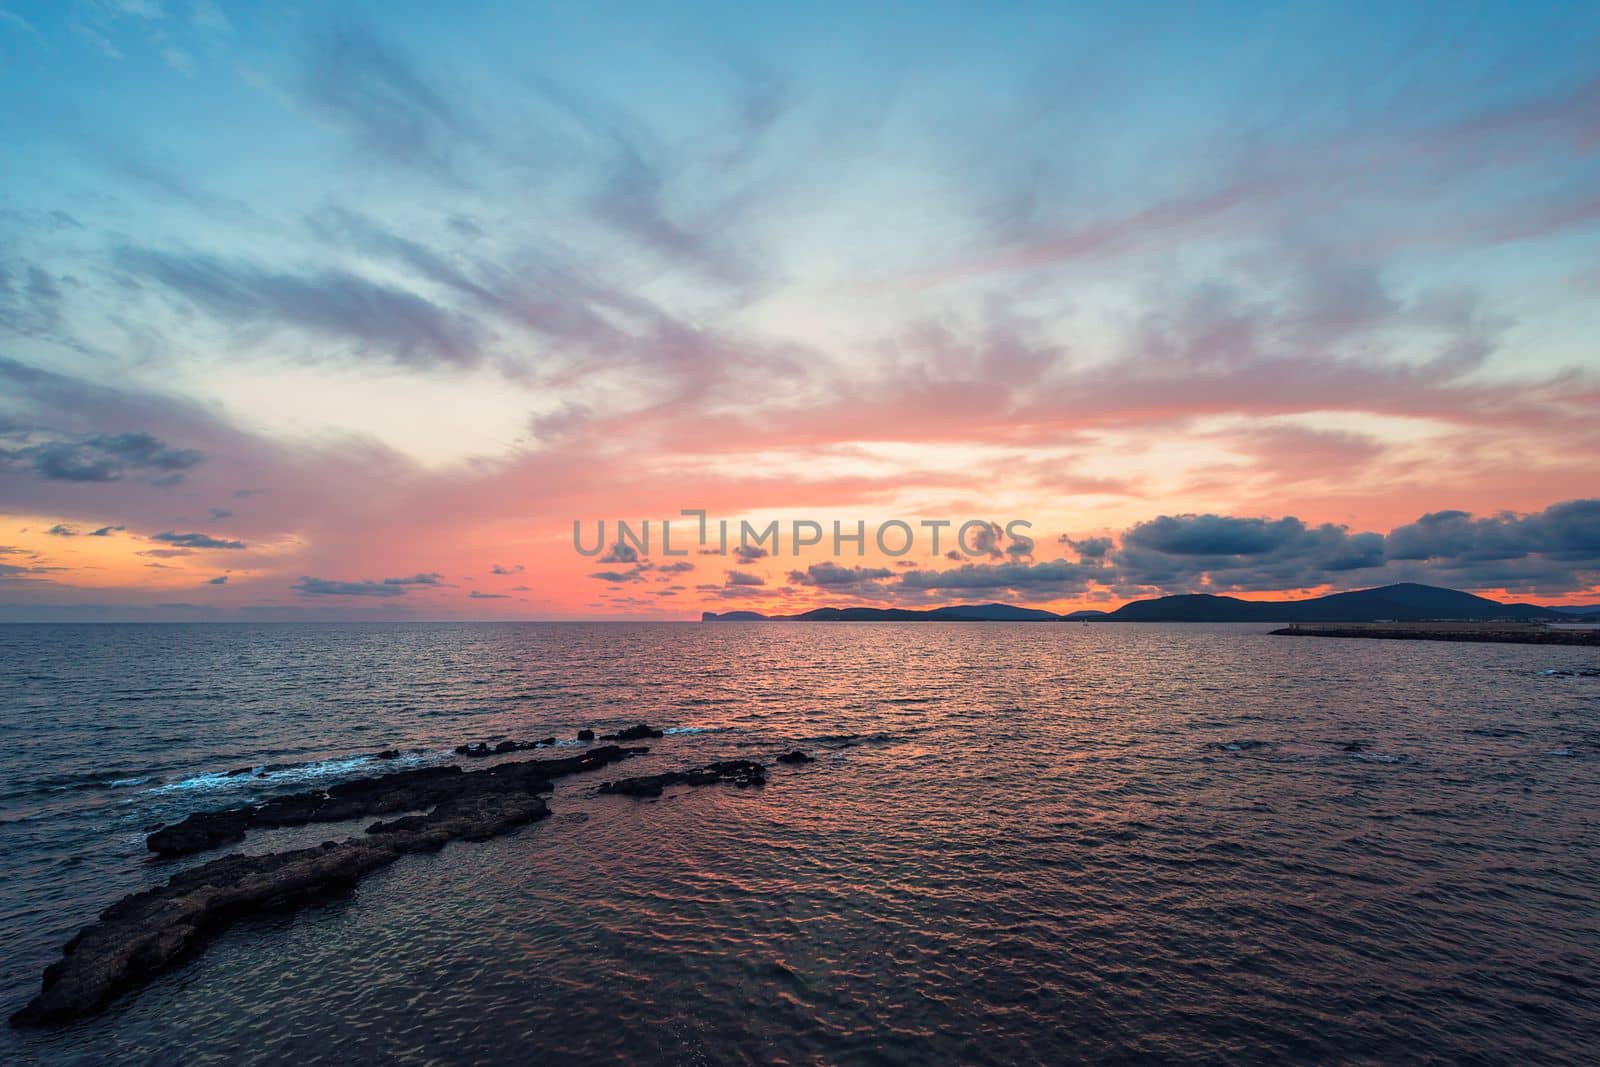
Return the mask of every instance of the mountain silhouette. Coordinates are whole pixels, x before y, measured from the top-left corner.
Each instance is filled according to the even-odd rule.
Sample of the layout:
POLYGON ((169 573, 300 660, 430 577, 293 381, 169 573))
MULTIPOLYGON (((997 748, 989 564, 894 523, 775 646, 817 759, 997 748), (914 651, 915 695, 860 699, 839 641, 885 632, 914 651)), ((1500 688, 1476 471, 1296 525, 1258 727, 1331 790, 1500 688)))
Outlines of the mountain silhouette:
POLYGON ((1151 622, 1349 622, 1447 620, 1570 620, 1573 614, 1530 604, 1507 604, 1461 591, 1415 583, 1402 583, 1297 601, 1251 601, 1209 594, 1185 594, 1131 602, 1111 612, 1079 611, 1064 615, 1006 604, 956 605, 924 610, 874 607, 820 608, 794 615, 767 616, 753 611, 703 612, 702 621, 1076 621, 1151 622))

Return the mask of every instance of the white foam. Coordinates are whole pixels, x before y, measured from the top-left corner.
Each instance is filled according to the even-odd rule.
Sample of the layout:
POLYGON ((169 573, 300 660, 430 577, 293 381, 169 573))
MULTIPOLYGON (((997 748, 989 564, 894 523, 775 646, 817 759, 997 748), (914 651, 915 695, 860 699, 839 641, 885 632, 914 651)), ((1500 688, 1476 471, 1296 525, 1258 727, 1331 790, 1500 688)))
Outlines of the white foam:
POLYGON ((350 776, 358 771, 371 768, 386 769, 414 764, 437 758, 437 753, 413 752, 382 761, 373 755, 344 757, 268 769, 268 765, 255 765, 246 773, 209 772, 151 788, 148 792, 159 795, 222 791, 266 785, 293 784, 350 776))

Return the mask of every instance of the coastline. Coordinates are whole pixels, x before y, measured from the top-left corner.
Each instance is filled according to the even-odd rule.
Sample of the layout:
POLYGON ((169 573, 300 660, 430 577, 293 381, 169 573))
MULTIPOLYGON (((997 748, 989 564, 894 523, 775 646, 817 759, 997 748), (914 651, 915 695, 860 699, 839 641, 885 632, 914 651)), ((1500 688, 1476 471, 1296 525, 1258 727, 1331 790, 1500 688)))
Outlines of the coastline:
POLYGON ((1292 625, 1273 630, 1270 636, 1317 637, 1383 640, 1408 640, 1600 647, 1600 630, 1558 630, 1535 626, 1520 627, 1503 623, 1447 623, 1390 625, 1365 623, 1310 626, 1292 625))

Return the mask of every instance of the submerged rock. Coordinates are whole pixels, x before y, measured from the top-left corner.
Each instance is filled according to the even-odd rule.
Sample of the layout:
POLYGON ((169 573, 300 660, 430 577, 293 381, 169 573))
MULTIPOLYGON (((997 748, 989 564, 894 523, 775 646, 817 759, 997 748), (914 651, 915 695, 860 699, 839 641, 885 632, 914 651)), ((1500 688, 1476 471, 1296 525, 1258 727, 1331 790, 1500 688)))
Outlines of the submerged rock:
POLYGON ((814 759, 801 750, 795 750, 776 757, 776 761, 780 763, 796 765, 814 762, 814 759))
POLYGON ((585 728, 578 731, 576 738, 579 741, 592 741, 596 738, 594 730, 585 728))
POLYGON ((9 1020, 16 1027, 54 1026, 95 1013, 119 993, 143 983, 201 945, 206 937, 241 917, 292 909, 350 890, 363 875, 410 852, 436 851, 452 840, 480 841, 510 832, 549 814, 542 795, 552 778, 600 767, 649 750, 609 745, 566 759, 509 763, 470 773, 454 767, 402 772, 277 799, 255 807, 197 815, 149 836, 150 848, 172 856, 243 837, 247 830, 426 808, 428 813, 372 823, 361 838, 260 856, 233 854, 179 873, 158 888, 123 898, 64 946, 62 959, 45 969, 41 992, 9 1020))
POLYGON ((545 739, 526 741, 502 740, 491 748, 487 742, 480 742, 475 745, 459 744, 453 751, 458 755, 473 757, 483 757, 552 746, 557 742, 553 736, 545 739))
POLYGON ((739 787, 762 786, 766 782, 764 765, 750 760, 732 760, 715 763, 685 771, 668 772, 656 775, 636 777, 605 783, 599 789, 599 793, 644 797, 659 797, 667 786, 682 784, 694 786, 721 783, 728 783, 739 787))
POLYGON ((470 773, 457 766, 417 768, 274 798, 258 805, 192 814, 178 823, 155 831, 147 837, 147 848, 165 857, 183 856, 241 840, 249 830, 329 822, 424 809, 464 796, 511 790, 538 792, 544 790, 551 778, 596 768, 628 757, 644 750, 607 744, 564 759, 507 763, 470 773))
POLYGON ((626 741, 664 737, 663 730, 652 728, 643 722, 615 733, 603 735, 601 740, 618 741, 626 741))
POLYGON ((65 1023, 98 1011, 116 994, 148 979, 200 944, 205 937, 238 915, 291 909, 349 890, 362 875, 397 858, 402 852, 392 843, 355 842, 338 845, 332 843, 266 856, 232 855, 176 875, 161 887, 127 897, 102 912, 99 921, 81 931, 64 948, 64 957, 44 971, 42 992, 9 1019, 13 1027, 34 1027, 65 1023))

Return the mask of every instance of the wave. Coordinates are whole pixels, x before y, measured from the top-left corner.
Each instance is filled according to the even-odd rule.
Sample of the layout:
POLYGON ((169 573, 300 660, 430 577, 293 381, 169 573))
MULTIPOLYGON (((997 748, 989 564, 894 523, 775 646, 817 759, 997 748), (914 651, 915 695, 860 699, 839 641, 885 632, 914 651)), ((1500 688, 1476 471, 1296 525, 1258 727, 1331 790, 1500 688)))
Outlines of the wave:
POLYGON ((262 764, 225 771, 207 772, 149 788, 146 793, 157 795, 204 793, 268 786, 306 784, 324 780, 355 776, 361 771, 375 769, 390 770, 447 760, 450 753, 423 749, 414 749, 392 755, 375 753, 296 763, 262 764))
POLYGON ((1271 743, 1263 740, 1245 739, 1233 740, 1207 743, 1206 747, 1215 750, 1232 752, 1249 751, 1269 747, 1271 743))
POLYGON ((862 744, 888 744, 903 741, 903 737, 885 732, 866 734, 821 734, 798 738, 799 742, 840 748, 851 747, 862 744))

